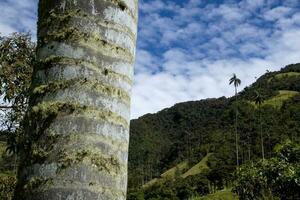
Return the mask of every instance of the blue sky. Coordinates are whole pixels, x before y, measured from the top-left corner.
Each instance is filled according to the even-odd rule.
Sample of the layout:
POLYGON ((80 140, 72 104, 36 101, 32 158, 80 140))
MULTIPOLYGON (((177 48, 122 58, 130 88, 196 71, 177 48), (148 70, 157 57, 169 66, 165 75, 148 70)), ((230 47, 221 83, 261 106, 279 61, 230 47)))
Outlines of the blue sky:
MULTIPOLYGON (((255 77, 262 75, 267 70, 277 70, 288 64, 300 62, 300 0, 294 0, 181 0, 140 0, 139 25, 137 48, 137 57, 135 69, 135 81, 133 89, 132 108, 132 119, 147 113, 152 113, 173 105, 178 102, 223 96, 231 96, 234 91, 232 87, 228 85, 228 80, 233 73, 237 74, 242 81, 241 89, 255 81, 255 77)), ((15 31, 31 31, 35 39, 37 0, 0 0, 0 32, 5 35, 15 31)))

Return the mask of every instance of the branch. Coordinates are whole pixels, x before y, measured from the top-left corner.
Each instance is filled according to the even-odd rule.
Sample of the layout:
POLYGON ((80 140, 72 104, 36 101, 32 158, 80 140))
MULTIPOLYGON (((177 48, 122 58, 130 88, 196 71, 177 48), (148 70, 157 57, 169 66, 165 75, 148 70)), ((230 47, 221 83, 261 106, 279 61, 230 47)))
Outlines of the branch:
POLYGON ((14 108, 14 106, 10 106, 0 105, 0 109, 9 109, 14 108))

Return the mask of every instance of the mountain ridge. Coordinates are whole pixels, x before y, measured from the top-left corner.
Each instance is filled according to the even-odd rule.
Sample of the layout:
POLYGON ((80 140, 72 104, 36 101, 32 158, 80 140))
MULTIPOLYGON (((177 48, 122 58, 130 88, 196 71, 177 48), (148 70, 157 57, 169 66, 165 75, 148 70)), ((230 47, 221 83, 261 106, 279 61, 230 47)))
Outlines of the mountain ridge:
POLYGON ((262 125, 266 157, 272 156, 272 150, 275 145, 288 138, 299 140, 300 120, 300 77, 300 64, 292 64, 283 68, 279 71, 272 72, 268 72, 258 78, 256 82, 247 87, 238 94, 238 103, 233 97, 225 98, 227 97, 212 98, 196 101, 180 102, 171 107, 162 110, 154 114, 147 114, 131 121, 131 140, 129 150, 129 189, 135 189, 141 187, 144 183, 156 178, 160 177, 161 173, 175 166, 179 163, 185 160, 189 160, 190 166, 198 162, 209 152, 213 152, 214 156, 209 159, 208 164, 211 171, 219 176, 220 182, 225 182, 230 178, 231 174, 235 169, 235 150, 234 125, 235 107, 238 106, 239 116, 238 129, 239 137, 240 163, 244 163, 261 157, 259 130, 259 113, 262 112, 262 125), (265 103, 259 112, 258 107, 253 103, 256 91, 261 94, 265 103), (284 92, 286 96, 282 98, 284 92))

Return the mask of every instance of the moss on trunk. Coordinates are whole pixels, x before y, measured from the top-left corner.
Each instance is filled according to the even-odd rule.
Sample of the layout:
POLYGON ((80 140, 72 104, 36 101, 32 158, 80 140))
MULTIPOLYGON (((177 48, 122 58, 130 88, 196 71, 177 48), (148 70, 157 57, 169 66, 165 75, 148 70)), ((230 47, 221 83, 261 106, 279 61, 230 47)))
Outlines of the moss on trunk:
POLYGON ((65 199, 72 200, 79 199, 83 200, 104 199, 126 199, 127 179, 127 158, 129 134, 130 93, 132 82, 137 26, 137 0, 39 0, 39 6, 37 64, 34 71, 30 106, 25 119, 25 133, 22 139, 24 146, 21 163, 18 173, 18 181, 14 199, 29 200, 42 199, 52 200, 65 199))

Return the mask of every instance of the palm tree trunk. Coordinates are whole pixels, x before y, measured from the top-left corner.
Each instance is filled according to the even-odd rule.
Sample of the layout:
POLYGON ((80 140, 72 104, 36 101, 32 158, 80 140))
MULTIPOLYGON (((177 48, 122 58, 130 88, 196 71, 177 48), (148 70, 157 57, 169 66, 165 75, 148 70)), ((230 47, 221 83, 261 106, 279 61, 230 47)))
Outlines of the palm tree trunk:
POLYGON ((260 131, 261 145, 262 158, 264 161, 265 156, 264 155, 264 143, 263 139, 262 126, 261 111, 261 107, 259 104, 259 115, 260 127, 260 131))
POLYGON ((248 161, 252 160, 251 159, 251 148, 249 143, 248 145, 248 161))
POLYGON ((237 127, 238 119, 238 115, 237 100, 237 87, 235 87, 235 100, 236 104, 235 117, 235 133, 236 149, 236 162, 238 168, 239 165, 239 156, 238 141, 238 132, 237 127))
POLYGON ((85 200, 104 199, 126 199, 127 179, 127 166, 129 134, 130 108, 130 99, 135 53, 138 1, 133 0, 39 0, 38 38, 37 55, 38 63, 34 71, 32 89, 32 94, 29 107, 24 124, 26 129, 23 160, 18 173, 18 182, 14 199, 42 200, 75 199, 85 200))

